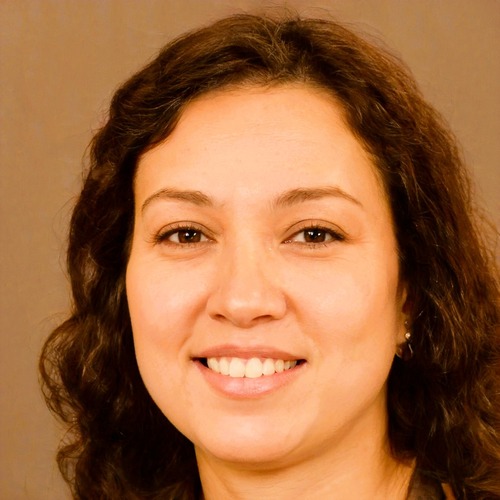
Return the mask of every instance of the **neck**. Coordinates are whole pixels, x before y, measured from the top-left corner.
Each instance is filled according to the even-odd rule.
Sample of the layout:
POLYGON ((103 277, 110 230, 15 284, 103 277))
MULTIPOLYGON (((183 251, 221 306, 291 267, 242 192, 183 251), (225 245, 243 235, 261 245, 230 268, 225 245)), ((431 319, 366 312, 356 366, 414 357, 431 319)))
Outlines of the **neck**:
POLYGON ((392 457, 387 446, 365 446, 362 440, 354 447, 335 454, 326 444, 324 453, 306 457, 294 463, 249 465, 245 464, 230 464, 205 455, 197 450, 198 463, 203 490, 204 500, 214 500, 229 498, 236 500, 248 500, 258 498, 262 500, 277 500, 293 498, 299 495, 320 500, 351 499, 387 499, 402 500, 406 499, 413 470, 413 465, 400 463, 392 457))

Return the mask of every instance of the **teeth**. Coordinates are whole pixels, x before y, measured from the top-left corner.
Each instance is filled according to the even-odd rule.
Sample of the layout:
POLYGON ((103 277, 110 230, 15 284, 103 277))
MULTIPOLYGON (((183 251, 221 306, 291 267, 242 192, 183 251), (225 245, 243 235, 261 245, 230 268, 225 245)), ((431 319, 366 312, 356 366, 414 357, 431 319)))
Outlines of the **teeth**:
POLYGON ((229 376, 235 378, 241 378, 245 376, 245 364, 242 359, 236 358, 232 358, 229 364, 229 376))
POLYGON ((266 358, 264 359, 255 358, 246 359, 234 357, 230 358, 224 357, 219 358, 207 358, 207 364, 210 369, 217 373, 235 378, 258 378, 262 376, 268 376, 288 370, 296 366, 297 361, 266 358))
POLYGON ((207 361, 207 363, 210 369, 218 373, 220 373, 220 366, 219 361, 215 358, 208 358, 207 361))
POLYGON ((262 373, 264 375, 273 375, 275 372, 275 363, 273 359, 268 358, 263 362, 262 373))
POLYGON ((246 363, 245 370, 245 377, 250 378, 257 378, 263 375, 263 365, 259 358, 252 358, 246 363))
POLYGON ((220 373, 224 375, 229 375, 230 371, 229 370, 229 360, 226 358, 221 358, 219 362, 220 373))

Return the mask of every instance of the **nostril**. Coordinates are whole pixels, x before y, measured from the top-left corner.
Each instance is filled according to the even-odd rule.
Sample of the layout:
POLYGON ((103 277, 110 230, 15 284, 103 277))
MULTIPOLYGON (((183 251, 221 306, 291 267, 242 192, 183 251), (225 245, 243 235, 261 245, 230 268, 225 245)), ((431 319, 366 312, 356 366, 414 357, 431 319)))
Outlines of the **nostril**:
POLYGON ((265 277, 261 270, 251 268, 241 272, 241 267, 235 268, 231 267, 222 273, 220 277, 220 283, 213 289, 208 297, 206 306, 209 316, 218 322, 227 321, 236 326, 243 328, 249 328, 259 324, 282 318, 286 313, 287 305, 282 286, 265 277))

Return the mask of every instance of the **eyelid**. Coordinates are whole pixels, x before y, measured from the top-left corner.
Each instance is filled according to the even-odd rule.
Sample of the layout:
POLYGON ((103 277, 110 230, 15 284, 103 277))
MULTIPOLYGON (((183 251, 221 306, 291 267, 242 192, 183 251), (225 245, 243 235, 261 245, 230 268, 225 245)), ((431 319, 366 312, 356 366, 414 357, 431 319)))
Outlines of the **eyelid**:
POLYGON ((300 221, 292 225, 286 232, 290 235, 284 239, 283 243, 297 243, 303 245, 310 246, 327 245, 331 243, 336 243, 340 241, 344 241, 348 239, 346 232, 338 226, 328 221, 311 219, 300 221), (325 231, 333 236, 332 240, 325 242, 314 243, 312 242, 295 242, 291 240, 300 233, 309 229, 325 231))
MULTIPOLYGON (((346 232, 337 225, 328 221, 313 219, 307 219, 295 223, 286 230, 289 236, 283 239, 283 243, 290 244, 295 243, 299 245, 315 247, 328 245, 333 243, 337 243, 348 239, 346 232), (293 241, 293 238, 305 230, 319 230, 328 233, 331 237, 330 241, 322 242, 299 242, 293 241)), ((170 245, 176 247, 188 247, 194 245, 199 245, 215 241, 215 235, 205 225, 190 221, 176 221, 162 227, 152 235, 151 243, 155 245, 159 244, 170 245), (179 243, 167 240, 169 237, 178 232, 184 231, 196 231, 202 234, 205 239, 203 241, 195 242, 179 243)))
POLYGON ((179 247, 179 246, 186 247, 192 245, 198 245, 206 243, 213 240, 213 235, 206 227, 201 224, 190 221, 177 221, 172 223, 171 223, 164 226, 158 231, 153 234, 152 239, 152 244, 168 244, 179 247), (207 239, 200 242, 182 243, 178 243, 168 240, 169 237, 178 232, 183 231, 196 231, 202 234, 207 239))

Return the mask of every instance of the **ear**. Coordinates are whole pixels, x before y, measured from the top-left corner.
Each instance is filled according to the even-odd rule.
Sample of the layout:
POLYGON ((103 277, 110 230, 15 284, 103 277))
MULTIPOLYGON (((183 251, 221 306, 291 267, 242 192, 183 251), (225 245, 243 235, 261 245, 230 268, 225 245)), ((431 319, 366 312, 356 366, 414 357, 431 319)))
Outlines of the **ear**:
POLYGON ((413 307, 413 305, 408 293, 408 287, 406 283, 402 283, 398 293, 400 312, 395 344, 395 355, 407 362, 409 360, 413 357, 413 351, 411 343, 410 319, 413 307))
POLYGON ((406 281, 401 280, 398 286, 398 292, 399 302, 401 306, 401 313, 407 316, 411 315, 412 305, 412 301, 409 295, 409 289, 408 285, 406 281))
POLYGON ((396 341, 396 345, 400 345, 406 341, 405 335, 408 331, 409 326, 410 322, 410 318, 412 309, 412 303, 408 293, 408 287, 406 282, 401 282, 399 286, 398 293, 398 297, 399 317, 399 326, 397 329, 396 341))

